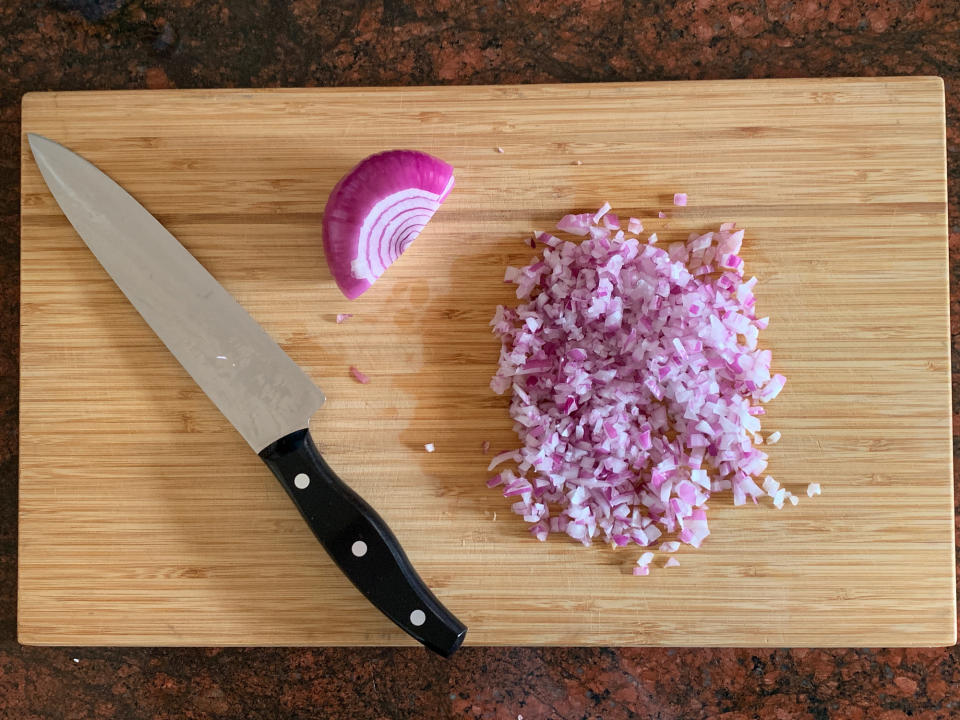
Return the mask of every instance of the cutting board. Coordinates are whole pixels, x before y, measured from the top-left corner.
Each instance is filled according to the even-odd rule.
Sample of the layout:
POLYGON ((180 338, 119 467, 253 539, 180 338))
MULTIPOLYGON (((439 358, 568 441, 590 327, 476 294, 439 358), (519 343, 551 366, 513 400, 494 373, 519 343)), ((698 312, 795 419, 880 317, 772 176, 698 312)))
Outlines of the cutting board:
MULTIPOLYGON (((100 166, 152 211, 325 390, 329 399, 311 425, 329 463, 385 517, 430 587, 469 626, 468 645, 946 645, 956 640, 951 457, 943 85, 938 78, 902 78, 546 86, 28 94, 23 101, 23 128, 63 142, 100 166), (748 228, 743 255, 769 326, 762 339, 789 383, 764 420, 765 431, 782 431, 782 442, 769 448, 771 473, 803 500, 778 512, 768 503, 735 509, 728 495, 711 501, 711 535, 700 550, 679 551, 680 566, 632 577, 639 550, 579 545, 559 536, 538 543, 496 490, 488 490, 483 440, 500 450, 515 445, 506 400, 488 389, 500 347, 487 326, 497 304, 515 301, 502 272, 534 254, 523 240, 533 228, 549 229, 564 212, 595 209, 606 200, 668 241, 733 220, 748 228), (319 237, 325 199, 338 178, 365 155, 392 147, 418 147, 455 165, 457 186, 430 226, 370 292, 352 303, 341 297, 326 268, 319 237), (350 378, 351 364, 372 377, 367 386, 350 378), (671 207, 676 191, 689 193, 689 207, 671 207), (810 481, 822 482, 823 496, 806 498, 810 481)), ((360 597, 328 559, 275 480, 140 319, 66 222, 43 183, 23 138, 22 155, 22 287, 19 638, 29 644, 393 645, 411 642, 360 597)))

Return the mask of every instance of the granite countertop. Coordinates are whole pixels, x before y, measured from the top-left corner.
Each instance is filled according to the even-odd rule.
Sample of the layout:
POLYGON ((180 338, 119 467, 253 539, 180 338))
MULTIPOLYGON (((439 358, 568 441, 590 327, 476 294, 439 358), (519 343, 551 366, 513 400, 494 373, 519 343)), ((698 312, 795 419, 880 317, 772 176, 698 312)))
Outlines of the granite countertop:
POLYGON ((44 0, 0 5, 0 415, 0 717, 13 719, 118 718, 498 718, 503 720, 661 718, 901 720, 960 717, 960 650, 940 649, 719 650, 715 649, 464 649, 447 662, 416 649, 98 649, 21 647, 16 643, 18 297, 20 98, 26 91, 87 89, 503 83, 866 75, 940 75, 946 83, 954 407, 956 417, 960 338, 960 291, 957 259, 960 252, 960 13, 956 0, 806 0, 642 2, 457 0, 293 1, 288 3, 91 0, 44 0))

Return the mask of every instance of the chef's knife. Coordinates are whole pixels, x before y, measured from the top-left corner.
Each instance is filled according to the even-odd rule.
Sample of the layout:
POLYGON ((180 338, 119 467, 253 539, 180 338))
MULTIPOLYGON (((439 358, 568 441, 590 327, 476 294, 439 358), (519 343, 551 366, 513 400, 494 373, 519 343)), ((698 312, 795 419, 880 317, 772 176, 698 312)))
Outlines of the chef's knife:
POLYGON ((385 522, 365 501, 338 478, 323 459, 309 433, 309 419, 323 404, 325 395, 169 231, 117 183, 79 155, 41 135, 28 134, 29 143, 42 176, 64 214, 110 276, 165 345, 275 475, 332 559, 367 599, 396 624, 428 648, 448 657, 462 644, 466 629, 423 583, 385 522))

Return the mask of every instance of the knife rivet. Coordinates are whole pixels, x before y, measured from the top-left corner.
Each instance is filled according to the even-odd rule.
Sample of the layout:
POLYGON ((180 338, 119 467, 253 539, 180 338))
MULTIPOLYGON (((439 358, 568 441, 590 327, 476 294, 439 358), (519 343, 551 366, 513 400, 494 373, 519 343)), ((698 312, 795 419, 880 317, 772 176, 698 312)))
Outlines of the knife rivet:
POLYGON ((357 540, 352 544, 351 549, 352 554, 356 557, 363 557, 367 552, 367 546, 365 542, 361 540, 357 540))
POLYGON ((410 622, 415 626, 419 626, 423 625, 426 619, 425 612, 419 609, 417 609, 410 613, 410 622))
POLYGON ((296 488, 302 490, 308 487, 310 482, 310 479, 308 475, 304 473, 300 473, 295 476, 294 480, 294 484, 296 488))

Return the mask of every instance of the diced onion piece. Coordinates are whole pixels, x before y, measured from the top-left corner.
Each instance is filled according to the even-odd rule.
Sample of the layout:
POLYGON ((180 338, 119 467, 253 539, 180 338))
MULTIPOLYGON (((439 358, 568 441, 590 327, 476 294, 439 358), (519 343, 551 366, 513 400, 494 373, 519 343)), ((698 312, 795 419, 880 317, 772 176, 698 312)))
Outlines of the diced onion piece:
POLYGON ((556 228, 562 231, 579 236, 585 236, 589 231, 591 216, 589 213, 575 215, 566 215, 557 223, 556 228))
POLYGON ((674 195, 673 202, 675 206, 687 206, 688 197, 686 193, 676 193, 674 195))
POLYGON ((775 444, 781 439, 781 435, 780 431, 775 431, 768 436, 766 440, 767 444, 775 444))
POLYGON ((786 498, 786 492, 787 492, 784 488, 780 488, 774 493, 772 498, 774 506, 779 509, 783 507, 784 502, 786 498))
POLYGON ((665 568, 674 567, 681 565, 679 561, 676 557, 671 557, 667 559, 664 565, 665 568))
POLYGON ((594 224, 599 223, 601 219, 605 215, 611 210, 611 206, 609 202, 605 202, 601 208, 594 214, 592 219, 594 224))
POLYGON ((820 483, 810 483, 807 488, 807 493, 808 497, 813 497, 821 494, 821 488, 820 483))
POLYGON ((520 455, 519 451, 506 451, 493 457, 487 468, 488 471, 492 471, 497 466, 503 463, 511 460, 519 462, 520 460, 520 455))
POLYGON ((424 445, 425 450, 429 453, 433 453, 435 451, 435 447, 434 443, 428 443, 424 445))
POLYGON ((366 384, 370 382, 370 378, 365 374, 353 366, 349 366, 349 370, 351 374, 358 382, 362 384, 366 384))
POLYGON ((616 214, 608 213, 603 216, 602 223, 604 228, 610 230, 620 230, 620 223, 619 218, 616 214))
POLYGON ((776 397, 785 385, 786 379, 783 375, 777 374, 764 386, 763 391, 760 395, 759 398, 761 402, 768 402, 776 397))

